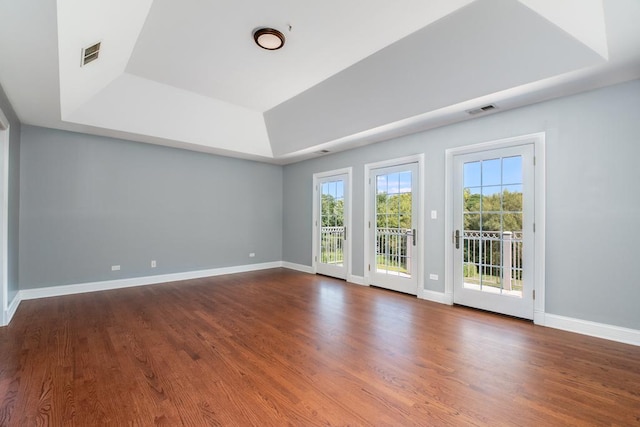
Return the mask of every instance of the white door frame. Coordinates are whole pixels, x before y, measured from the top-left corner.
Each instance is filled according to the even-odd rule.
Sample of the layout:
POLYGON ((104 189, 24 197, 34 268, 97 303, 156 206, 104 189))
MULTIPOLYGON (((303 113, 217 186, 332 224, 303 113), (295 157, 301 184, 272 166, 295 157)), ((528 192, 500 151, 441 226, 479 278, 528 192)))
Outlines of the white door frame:
POLYGON ((393 159, 372 163, 365 164, 364 169, 364 181, 365 185, 364 198, 364 263, 363 267, 364 271, 364 284, 370 286, 372 279, 370 272, 367 267, 371 264, 370 247, 371 242, 370 233, 370 223, 372 198, 370 189, 368 183, 372 170, 376 169, 401 165, 411 163, 417 163, 418 167, 418 178, 417 176, 418 189, 417 193, 418 199, 417 203, 418 209, 418 229, 417 231, 418 239, 416 247, 417 273, 417 288, 416 293, 418 298, 423 298, 424 290, 424 259, 425 221, 424 214, 425 210, 424 159, 424 153, 393 159))
POLYGON ((446 150, 445 189, 445 292, 445 301, 449 304, 453 304, 453 270, 454 266, 453 253, 453 217, 454 213, 453 204, 453 160, 454 156, 488 150, 504 148, 520 145, 533 144, 534 148, 534 204, 535 230, 533 238, 534 244, 534 267, 533 276, 535 296, 534 305, 534 324, 544 324, 545 302, 545 169, 545 132, 532 134, 508 138, 482 143, 459 147, 446 150))
POLYGON ((352 226, 352 185, 353 179, 352 167, 317 173, 313 174, 312 228, 312 243, 313 247, 312 252, 312 268, 313 274, 317 274, 318 257, 321 255, 318 253, 319 241, 318 228, 317 224, 320 219, 318 216, 319 206, 319 191, 318 184, 321 179, 339 175, 348 175, 348 181, 346 189, 345 206, 345 225, 347 229, 345 249, 345 262, 347 274, 346 280, 349 281, 352 276, 352 226))
POLYGON ((9 323, 11 315, 9 312, 8 289, 8 190, 9 166, 9 130, 10 124, 4 113, 0 109, 0 157, 0 196, 0 268, 0 307, 2 311, 1 316, 1 326, 5 326, 9 323))

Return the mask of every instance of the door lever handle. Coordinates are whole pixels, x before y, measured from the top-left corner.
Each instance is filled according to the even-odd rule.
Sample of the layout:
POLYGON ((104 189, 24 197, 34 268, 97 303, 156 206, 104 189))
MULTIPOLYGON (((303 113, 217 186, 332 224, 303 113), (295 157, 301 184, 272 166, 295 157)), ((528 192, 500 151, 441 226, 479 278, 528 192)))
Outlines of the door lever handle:
POLYGON ((406 229, 405 233, 407 237, 408 236, 411 236, 412 238, 412 245, 415 246, 416 246, 417 240, 417 236, 416 229, 406 229))
POLYGON ((459 230, 455 230, 454 240, 455 244, 455 248, 458 249, 460 248, 460 234, 459 230))

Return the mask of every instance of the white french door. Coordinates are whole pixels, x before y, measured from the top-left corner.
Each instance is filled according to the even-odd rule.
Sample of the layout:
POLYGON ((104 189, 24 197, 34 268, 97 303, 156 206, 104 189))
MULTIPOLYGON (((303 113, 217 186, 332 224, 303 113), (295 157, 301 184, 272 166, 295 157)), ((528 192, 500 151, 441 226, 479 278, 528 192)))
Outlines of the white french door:
POLYGON ((534 143, 457 155, 453 156, 453 297, 454 303, 533 320, 534 308, 534 143))
POLYGON ((349 270, 349 246, 348 231, 350 208, 350 173, 331 174, 314 174, 315 187, 315 216, 314 228, 315 264, 317 273, 343 279, 347 278, 349 270))
POLYGON ((367 266, 370 284, 405 293, 417 295, 418 287, 418 266, 419 262, 418 235, 419 212, 418 162, 400 165, 371 169, 369 179, 370 204, 368 225, 369 233, 369 265, 367 266))

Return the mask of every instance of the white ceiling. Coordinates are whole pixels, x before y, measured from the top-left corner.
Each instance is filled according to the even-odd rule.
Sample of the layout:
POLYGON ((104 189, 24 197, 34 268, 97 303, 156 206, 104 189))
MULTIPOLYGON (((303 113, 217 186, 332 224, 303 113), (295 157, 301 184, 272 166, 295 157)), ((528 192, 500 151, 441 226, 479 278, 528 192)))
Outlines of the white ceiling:
POLYGON ((404 0, 400 3, 382 0, 302 2, 298 0, 255 1, 183 0, 0 0, 0 82, 23 123, 121 138, 282 164, 306 158, 321 149, 339 150, 470 118, 466 110, 493 102, 502 110, 640 77, 640 0, 404 0), (261 50, 253 42, 252 31, 263 25, 282 30, 288 38, 282 51, 261 50), (102 41, 100 59, 80 68, 81 48, 102 41))

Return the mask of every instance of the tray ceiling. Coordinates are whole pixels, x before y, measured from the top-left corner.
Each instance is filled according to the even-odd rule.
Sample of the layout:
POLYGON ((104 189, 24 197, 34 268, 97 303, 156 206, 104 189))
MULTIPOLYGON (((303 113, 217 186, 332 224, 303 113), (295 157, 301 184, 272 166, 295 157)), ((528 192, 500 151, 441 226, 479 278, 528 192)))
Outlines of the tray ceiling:
POLYGON ((336 151, 402 134, 471 118, 465 111, 493 102, 502 110, 595 87, 640 77, 640 3, 634 0, 437 0, 406 0, 401 7, 387 0, 303 2, 291 0, 258 1, 84 0, 27 0, 0 3, 0 15, 9 18, 0 29, 0 82, 23 123, 89 133, 276 163, 298 161, 321 149, 336 151), (261 25, 280 29, 287 38, 284 48, 276 52, 261 50, 253 43, 252 31, 261 25), (102 43, 99 59, 81 68, 81 49, 98 41, 102 43))

